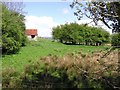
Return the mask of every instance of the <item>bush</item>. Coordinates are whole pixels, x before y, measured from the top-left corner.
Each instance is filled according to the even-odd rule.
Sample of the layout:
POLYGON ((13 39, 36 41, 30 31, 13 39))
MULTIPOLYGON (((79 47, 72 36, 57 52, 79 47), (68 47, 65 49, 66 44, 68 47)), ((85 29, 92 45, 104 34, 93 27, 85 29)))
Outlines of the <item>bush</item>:
POLYGON ((3 48, 2 51, 4 54, 9 54, 13 53, 14 54, 19 51, 20 47, 20 43, 15 40, 11 37, 7 38, 3 36, 2 37, 3 42, 1 43, 3 43, 2 48, 3 48))
POLYGON ((116 34, 112 34, 112 41, 111 39, 112 46, 115 46, 120 47, 120 34, 118 33, 114 33, 116 34))
POLYGON ((15 69, 11 68, 6 68, 2 73, 2 80, 3 88, 5 87, 10 88, 14 88, 18 87, 25 88, 53 88, 94 88, 94 89, 98 88, 100 89, 111 88, 113 89, 120 88, 119 83, 120 75, 118 70, 119 66, 118 59, 118 54, 117 50, 114 51, 109 54, 109 55, 104 58, 99 58, 103 56, 105 52, 98 51, 93 53, 93 55, 85 55, 80 52, 78 53, 74 53, 68 54, 63 57, 54 56, 50 55, 42 58, 36 62, 33 63, 25 66, 25 69, 23 73, 19 76, 15 69))
POLYGON ((19 74, 15 71, 16 70, 10 67, 8 68, 6 68, 6 69, 2 71, 2 88, 18 88, 21 84, 20 78, 18 76, 19 74))
POLYGON ((2 53, 5 54, 10 54, 17 53, 19 50, 21 46, 25 46, 26 44, 25 28, 25 25, 23 21, 24 21, 24 16, 21 14, 12 10, 8 9, 7 6, 6 6, 2 4, 2 10, 3 8, 2 13, 2 29, 1 27, 2 31, 2 47, 3 45, 2 49, 2 53))
POLYGON ((84 58, 82 53, 70 54, 67 55, 62 58, 61 57, 53 56, 48 56, 40 59, 43 60, 39 63, 33 64, 26 67, 28 68, 25 68, 25 75, 23 78, 23 82, 26 86, 27 87, 41 87, 46 88, 44 87, 57 88, 93 88, 97 88, 101 89, 110 88, 114 89, 114 87, 119 87, 119 82, 118 80, 120 76, 119 77, 119 72, 117 71, 118 67, 118 60, 117 53, 119 52, 114 51, 110 53, 110 55, 100 60, 98 60, 103 54, 104 56, 104 52, 97 52, 92 55, 85 55, 84 58), (41 69, 41 63, 44 63, 44 65, 41 69), (30 86, 33 85, 34 83, 34 86, 30 86))

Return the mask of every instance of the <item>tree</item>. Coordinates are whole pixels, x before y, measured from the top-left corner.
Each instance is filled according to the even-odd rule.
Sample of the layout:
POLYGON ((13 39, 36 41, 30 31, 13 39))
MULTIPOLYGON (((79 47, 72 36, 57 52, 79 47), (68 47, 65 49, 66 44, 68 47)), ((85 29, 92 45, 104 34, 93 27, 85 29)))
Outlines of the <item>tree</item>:
POLYGON ((24 6, 25 6, 23 2, 22 1, 22 0, 20 2, 20 0, 16 2, 14 0, 8 1, 3 0, 1 3, 5 5, 7 9, 18 13, 21 14, 25 14, 25 12, 23 10, 24 6))
POLYGON ((112 29, 113 32, 118 32, 119 34, 120 30, 120 0, 119 2, 115 2, 105 1, 107 0, 100 2, 86 2, 86 5, 84 2, 84 4, 79 1, 81 0, 74 0, 72 4, 69 6, 72 8, 74 8, 75 6, 76 10, 74 13, 75 17, 76 15, 79 21, 83 16, 85 16, 90 19, 92 19, 92 20, 97 26, 97 22, 99 21, 102 21, 108 28, 112 29))
POLYGON ((105 43, 108 43, 110 35, 108 32, 101 28, 92 27, 88 26, 86 26, 83 24, 80 25, 76 23, 69 23, 71 24, 66 24, 55 27, 53 29, 52 36, 53 34, 53 39, 60 41, 61 43, 72 44, 79 44, 94 45, 98 45, 96 46, 101 45, 105 43))
MULTIPOLYGON (((117 1, 119 2, 113 2, 114 0, 112 2, 108 0, 105 0, 101 2, 93 1, 95 2, 88 2, 85 4, 84 2, 84 4, 79 1, 81 0, 74 0, 72 4, 69 6, 72 8, 76 7, 76 11, 74 13, 75 16, 77 16, 78 20, 82 20, 80 19, 84 17, 82 16, 84 16, 92 20, 95 24, 96 26, 98 23, 98 21, 102 21, 108 28, 112 29, 112 31, 114 34, 112 36, 112 41, 111 41, 113 46, 120 46, 120 0, 117 1)), ((95 38, 94 34, 93 37, 93 41, 97 41, 102 42, 100 41, 108 42, 108 39, 105 38, 109 38, 109 34, 106 32, 105 32, 100 33, 102 34, 98 33, 99 36, 99 40, 97 40, 98 38, 95 38)), ((113 83, 112 83, 108 80, 104 78, 102 78, 105 82, 109 82, 110 83, 106 83, 112 87, 110 88, 116 89, 116 88, 120 89, 118 85, 118 87, 113 83)), ((104 57, 110 54, 111 52, 112 51, 116 49, 116 47, 113 47, 112 47, 109 51, 102 56, 103 57, 104 57)), ((118 83, 118 79, 117 81, 114 77, 113 81, 118 83)), ((118 70, 114 70, 119 73, 119 69, 120 69, 119 67, 118 70)), ((112 77, 118 76, 116 75, 112 77)), ((94 30, 95 32, 97 31, 95 30, 94 30)), ((118 62, 119 64, 119 59, 118 62)), ((87 24, 89 24, 88 22, 87 24)), ((119 54, 119 51, 118 52, 119 54)), ((111 69, 111 66, 110 67, 111 69)))
POLYGON ((111 42, 112 46, 115 46, 120 47, 120 34, 112 34, 112 38, 111 42))
POLYGON ((2 31, 2 53, 5 54, 9 54, 18 52, 21 46, 24 46, 26 43, 25 28, 24 19, 24 15, 21 14, 15 11, 8 9, 6 5, 4 4, 2 4, 2 29, 1 27, 2 31))

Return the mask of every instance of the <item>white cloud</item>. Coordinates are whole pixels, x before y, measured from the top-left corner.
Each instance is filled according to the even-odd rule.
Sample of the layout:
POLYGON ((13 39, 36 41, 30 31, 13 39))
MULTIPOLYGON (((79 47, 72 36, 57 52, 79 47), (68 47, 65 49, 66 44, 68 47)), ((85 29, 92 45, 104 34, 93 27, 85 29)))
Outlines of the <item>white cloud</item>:
POLYGON ((64 14, 68 14, 69 12, 70 11, 66 8, 63 8, 63 12, 64 14))
POLYGON ((25 23, 26 27, 26 29, 37 29, 38 31, 38 36, 43 37, 51 37, 52 35, 51 36, 52 31, 52 27, 58 25, 56 22, 55 23, 52 17, 44 16, 40 17, 36 16, 26 16, 25 19, 26 19, 25 23))

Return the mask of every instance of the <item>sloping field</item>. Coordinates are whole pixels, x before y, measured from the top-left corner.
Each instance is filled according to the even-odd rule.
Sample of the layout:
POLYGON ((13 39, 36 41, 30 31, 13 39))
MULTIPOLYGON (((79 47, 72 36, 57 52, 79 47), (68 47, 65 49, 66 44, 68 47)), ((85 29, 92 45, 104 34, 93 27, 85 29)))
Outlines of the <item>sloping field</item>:
POLYGON ((54 42, 51 40, 41 38, 37 41, 33 41, 29 42, 27 46, 22 48, 18 54, 9 55, 3 56, 2 61, 2 69, 4 70, 6 68, 15 68, 15 70, 19 72, 23 71, 23 70, 25 66, 26 65, 32 63, 37 60, 44 56, 51 55, 57 55, 61 57, 66 54, 68 53, 77 52, 82 52, 88 54, 92 53, 94 51, 105 50, 111 47, 109 46, 90 46, 74 45, 67 45, 56 42, 54 42))

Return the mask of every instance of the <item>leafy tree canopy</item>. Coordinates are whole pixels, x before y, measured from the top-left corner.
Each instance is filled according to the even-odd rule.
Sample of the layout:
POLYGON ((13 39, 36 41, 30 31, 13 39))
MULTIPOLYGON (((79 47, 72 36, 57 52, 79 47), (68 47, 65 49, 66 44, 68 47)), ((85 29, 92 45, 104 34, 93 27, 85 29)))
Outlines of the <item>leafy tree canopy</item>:
POLYGON ((52 35, 53 35, 53 39, 57 40, 63 43, 70 44, 79 44, 94 45, 101 45, 105 43, 108 43, 109 42, 109 38, 110 34, 105 30, 103 28, 99 28, 95 27, 87 26, 83 24, 80 25, 76 23, 71 23, 69 24, 61 25, 53 28, 52 35))
POLYGON ((8 9, 6 5, 5 4, 1 4, 2 6, 2 29, 1 27, 2 31, 2 53, 5 54, 9 54, 18 52, 21 46, 24 46, 26 43, 26 37, 24 32, 25 32, 24 16, 24 15, 21 14, 15 11, 8 9))
POLYGON ((102 21, 108 28, 112 29, 113 32, 117 32, 119 33, 120 31, 120 1, 118 0, 119 2, 112 2, 108 0, 105 0, 101 2, 95 2, 97 1, 91 2, 87 2, 84 4, 79 1, 81 0, 74 0, 70 6, 72 8, 76 8, 76 11, 74 13, 75 17, 76 15, 79 21, 83 16, 85 16, 90 19, 92 19, 95 24, 96 24, 96 26, 98 21, 102 21))

